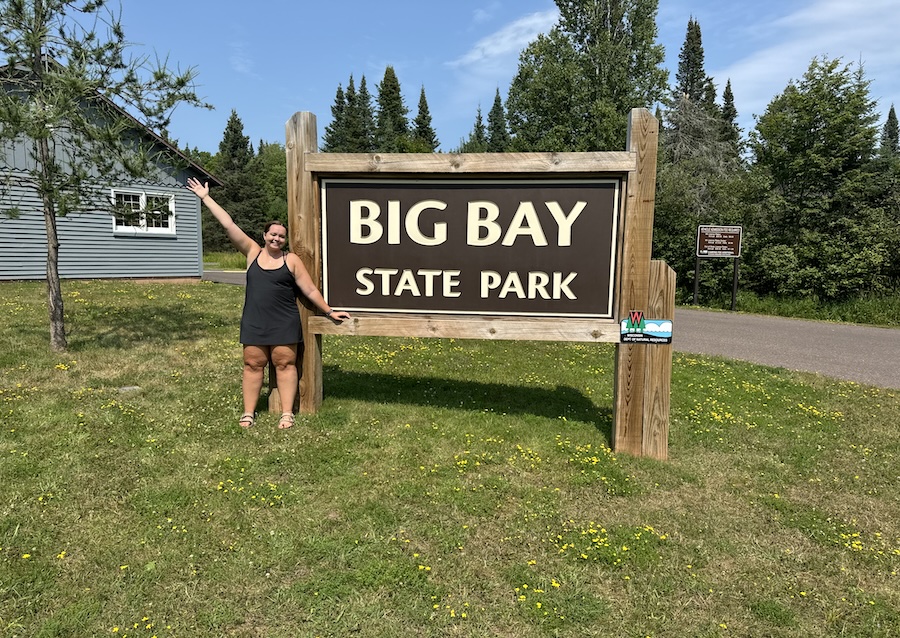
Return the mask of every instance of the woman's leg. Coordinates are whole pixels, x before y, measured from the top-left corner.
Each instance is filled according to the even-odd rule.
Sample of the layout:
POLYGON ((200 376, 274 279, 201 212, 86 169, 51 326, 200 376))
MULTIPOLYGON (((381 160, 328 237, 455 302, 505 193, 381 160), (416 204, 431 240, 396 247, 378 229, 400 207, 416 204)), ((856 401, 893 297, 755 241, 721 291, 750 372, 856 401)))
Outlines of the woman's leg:
POLYGON ((269 360, 270 350, 269 346, 261 346, 245 345, 243 349, 243 356, 242 391, 245 414, 254 414, 258 403, 263 382, 264 372, 269 360))
MULTIPOLYGON (((276 373, 276 381, 281 401, 283 414, 293 414, 293 408, 298 389, 298 373, 296 365, 298 348, 296 343, 288 345, 272 346, 271 351, 272 363, 274 364, 276 373)), ((283 429, 291 426, 294 421, 284 419, 278 425, 283 429)))

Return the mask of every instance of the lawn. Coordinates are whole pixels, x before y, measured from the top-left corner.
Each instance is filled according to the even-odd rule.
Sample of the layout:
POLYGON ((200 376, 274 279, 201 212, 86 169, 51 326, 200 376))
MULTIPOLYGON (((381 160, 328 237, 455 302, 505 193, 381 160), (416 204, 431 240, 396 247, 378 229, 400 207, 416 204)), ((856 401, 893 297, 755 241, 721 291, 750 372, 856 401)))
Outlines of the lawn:
POLYGON ((0 636, 257 637, 559 636, 676 637, 895 636, 900 625, 900 395, 892 391, 731 361, 675 353, 668 462, 615 455, 610 449, 614 345, 335 337, 324 338, 325 400, 319 414, 299 417, 293 430, 277 431, 276 415, 264 414, 252 430, 241 430, 239 319, 243 288, 217 283, 63 282, 70 347, 64 354, 49 351, 45 290, 40 283, 0 283, 0 636))

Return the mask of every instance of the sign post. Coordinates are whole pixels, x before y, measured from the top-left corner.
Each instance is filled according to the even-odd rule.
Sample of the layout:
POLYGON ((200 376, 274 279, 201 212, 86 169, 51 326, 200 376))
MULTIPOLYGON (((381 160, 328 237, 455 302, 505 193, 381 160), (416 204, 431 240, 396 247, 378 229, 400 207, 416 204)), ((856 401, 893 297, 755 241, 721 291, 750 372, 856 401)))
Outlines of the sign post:
POLYGON ((699 288, 699 268, 701 258, 734 258, 734 265, 731 310, 735 311, 738 283, 739 262, 741 254, 742 226, 731 226, 699 225, 697 236, 694 281, 693 305, 697 305, 699 288))

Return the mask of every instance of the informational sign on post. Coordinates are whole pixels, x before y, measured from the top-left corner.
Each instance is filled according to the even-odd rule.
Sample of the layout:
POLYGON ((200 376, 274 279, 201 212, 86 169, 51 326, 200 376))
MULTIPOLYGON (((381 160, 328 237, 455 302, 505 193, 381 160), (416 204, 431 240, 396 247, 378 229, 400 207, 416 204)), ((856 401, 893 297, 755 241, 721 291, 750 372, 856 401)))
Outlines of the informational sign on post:
POLYGON ((735 258, 741 256, 741 248, 742 226, 728 226, 700 225, 698 228, 696 257, 722 257, 735 258))
POLYGON ((733 312, 736 308, 736 304, 738 284, 738 271, 741 253, 742 226, 700 225, 698 229, 694 277, 694 289, 693 304, 698 304, 699 282, 699 271, 701 259, 706 258, 732 258, 734 262, 734 269, 731 308, 733 312))

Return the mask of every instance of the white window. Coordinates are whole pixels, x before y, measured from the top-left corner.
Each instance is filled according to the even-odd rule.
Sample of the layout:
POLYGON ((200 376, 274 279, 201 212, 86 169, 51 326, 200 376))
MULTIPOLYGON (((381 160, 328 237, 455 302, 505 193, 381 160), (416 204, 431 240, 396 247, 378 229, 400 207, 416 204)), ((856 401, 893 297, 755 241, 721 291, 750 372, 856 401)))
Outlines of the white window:
POLYGON ((114 206, 113 223, 114 234, 131 235, 142 234, 175 235, 174 195, 158 193, 149 193, 141 191, 113 190, 112 195, 112 202, 114 206))

